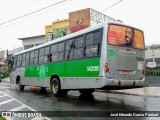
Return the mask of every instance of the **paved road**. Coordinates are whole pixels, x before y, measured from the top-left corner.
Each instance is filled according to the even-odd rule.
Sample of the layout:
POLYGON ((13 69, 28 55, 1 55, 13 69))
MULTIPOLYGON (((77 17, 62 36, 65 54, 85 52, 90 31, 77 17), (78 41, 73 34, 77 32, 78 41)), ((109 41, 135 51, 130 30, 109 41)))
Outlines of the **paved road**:
MULTIPOLYGON (((10 111, 10 110, 21 111, 25 110, 26 111, 45 111, 44 115, 48 117, 50 117, 45 119, 62 120, 98 120, 132 120, 159 120, 160 118, 158 117, 109 117, 105 116, 97 117, 97 113, 101 110, 100 114, 108 112, 127 112, 131 111, 132 113, 142 111, 146 112, 153 111, 160 111, 160 98, 158 97, 144 96, 143 94, 142 96, 136 95, 128 95, 132 92, 120 94, 117 91, 116 94, 111 93, 107 93, 106 91, 99 92, 95 92, 91 95, 85 96, 76 91, 69 91, 69 94, 65 97, 59 98, 53 97, 50 93, 42 94, 37 91, 30 91, 26 88, 23 92, 18 91, 16 87, 14 85, 10 85, 10 84, 3 81, 0 84, 0 92, 1 92, 0 107, 1 110, 5 110, 10 111), (71 116, 67 117, 57 117, 57 113, 58 115, 62 113, 63 113, 65 112, 71 116), (84 117, 75 117, 77 114, 81 116, 86 116, 84 117), (1 105, 6 105, 2 108, 1 105), (58 110, 58 113, 54 112, 58 110), (52 113, 52 115, 49 114, 52 113), (7 101, 6 103, 4 102, 7 101)), ((140 89, 136 91, 141 91, 141 89, 140 89)), ((36 118, 30 118, 33 119, 38 119, 36 118)), ((122 90, 124 91, 122 92, 126 91, 128 90, 122 90)), ((134 89, 129 89, 132 90, 134 89)), ((116 91, 111 91, 114 92, 116 91)))
POLYGON ((42 116, 42 114, 40 113, 36 115, 34 115, 34 113, 36 110, 31 107, 30 107, 25 104, 24 104, 20 101, 14 97, 14 95, 12 96, 6 93, 5 91, 10 89, 12 87, 7 83, 4 82, 0 83, 0 112, 3 116, 4 117, 8 119, 6 120, 23 120, 21 119, 26 120, 50 120, 49 118, 42 116), (16 112, 18 113, 13 113, 16 112))

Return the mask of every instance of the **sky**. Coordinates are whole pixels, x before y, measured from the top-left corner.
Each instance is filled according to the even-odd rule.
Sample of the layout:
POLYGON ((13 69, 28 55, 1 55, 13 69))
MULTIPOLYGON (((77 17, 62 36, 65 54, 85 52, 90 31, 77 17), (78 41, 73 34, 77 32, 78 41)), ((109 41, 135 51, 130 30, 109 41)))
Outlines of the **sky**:
POLYGON ((145 45, 147 46, 155 44, 160 44, 160 14, 158 13, 160 10, 160 0, 1 0, 0 9, 0 49, 5 51, 14 49, 22 46, 22 41, 17 39, 20 38, 41 35, 45 34, 45 26, 50 24, 54 21, 68 18, 68 13, 74 11, 87 8, 91 8, 100 12, 115 19, 123 21, 123 23, 130 25, 143 30, 145 38, 145 45))

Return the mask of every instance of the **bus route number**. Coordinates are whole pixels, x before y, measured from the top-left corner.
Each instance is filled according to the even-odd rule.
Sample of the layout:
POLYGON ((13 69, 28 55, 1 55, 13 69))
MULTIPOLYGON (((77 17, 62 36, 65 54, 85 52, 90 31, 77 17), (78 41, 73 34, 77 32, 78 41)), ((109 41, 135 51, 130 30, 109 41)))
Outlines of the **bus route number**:
POLYGON ((87 69, 87 71, 99 71, 99 66, 88 66, 87 69))

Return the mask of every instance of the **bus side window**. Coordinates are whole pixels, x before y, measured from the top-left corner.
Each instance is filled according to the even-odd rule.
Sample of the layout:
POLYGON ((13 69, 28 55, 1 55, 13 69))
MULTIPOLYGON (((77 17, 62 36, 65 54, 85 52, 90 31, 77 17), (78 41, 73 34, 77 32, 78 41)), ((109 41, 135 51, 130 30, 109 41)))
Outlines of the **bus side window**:
POLYGON ((75 47, 74 42, 73 44, 73 40, 68 40, 67 42, 66 40, 65 51, 65 60, 69 60, 73 59, 73 50, 75 47))
POLYGON ((77 36, 79 37, 75 38, 75 48, 79 48, 83 47, 84 43, 84 39, 83 36, 77 36))
POLYGON ((30 54, 30 60, 29 65, 33 65, 34 63, 33 64, 34 60, 34 51, 31 51, 30 54))
POLYGON ((100 31, 96 31, 95 33, 94 31, 93 38, 94 44, 97 44, 101 42, 101 32, 100 31))
POLYGON ((33 63, 34 65, 38 64, 38 54, 39 50, 35 50, 34 53, 34 59, 33 63))
POLYGON ((85 56, 88 57, 98 56, 98 45, 89 45, 91 46, 87 46, 85 50, 85 56))
POLYGON ((17 58, 17 65, 15 66, 20 67, 21 66, 22 60, 22 55, 18 55, 17 58))
POLYGON ((54 62, 58 61, 58 52, 57 54, 58 49, 57 44, 53 44, 52 46, 51 44, 51 61, 54 62))
POLYGON ((26 54, 25 52, 22 56, 22 66, 25 66, 26 54))
POLYGON ((85 55, 84 53, 85 57, 95 57, 99 55, 99 53, 101 38, 100 31, 97 31, 87 34, 85 38, 86 38, 85 55))
POLYGON ((57 62, 58 60, 58 53, 54 53, 53 55, 52 53, 52 62, 57 62))
POLYGON ((39 51, 39 64, 45 63, 44 62, 44 48, 41 48, 39 51))
POLYGON ((75 48, 73 52, 73 59, 79 59, 83 57, 83 51, 84 41, 84 37, 82 35, 75 38, 75 48))
POLYGON ((58 61, 63 61, 64 57, 64 42, 60 43, 58 45, 58 61))
POLYGON ((47 62, 52 62, 52 54, 48 54, 47 57, 47 62))
POLYGON ((13 59, 13 67, 11 68, 15 69, 16 68, 17 60, 17 56, 14 56, 13 59))
POLYGON ((87 34, 85 38, 86 38, 86 46, 94 44, 93 43, 93 33, 88 33, 90 34, 87 34))
POLYGON ((50 47, 48 46, 49 47, 45 47, 44 59, 44 63, 50 62, 50 52, 49 54, 50 50, 50 47))
POLYGON ((83 48, 77 48, 79 49, 74 49, 73 58, 74 59, 78 59, 82 58, 83 54, 83 48))
POLYGON ((26 58, 25 65, 28 66, 29 64, 29 53, 30 55, 29 51, 27 54, 26 52, 26 58))

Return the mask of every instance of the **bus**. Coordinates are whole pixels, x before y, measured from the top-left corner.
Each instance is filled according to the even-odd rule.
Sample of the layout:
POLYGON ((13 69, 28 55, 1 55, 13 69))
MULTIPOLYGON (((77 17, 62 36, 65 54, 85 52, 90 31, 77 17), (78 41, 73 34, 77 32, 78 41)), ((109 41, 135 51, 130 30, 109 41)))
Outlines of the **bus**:
POLYGON ((43 88, 50 88, 53 95, 56 96, 62 96, 66 95, 69 90, 79 90, 81 94, 93 93, 95 89, 101 89, 108 88, 110 89, 118 87, 143 87, 145 78, 144 73, 144 65, 145 51, 144 38, 143 31, 137 28, 126 25, 122 23, 112 22, 105 22, 65 36, 45 43, 35 47, 30 48, 14 54, 11 59, 10 66, 10 83, 18 86, 19 90, 23 91, 25 86, 37 86, 43 88))

